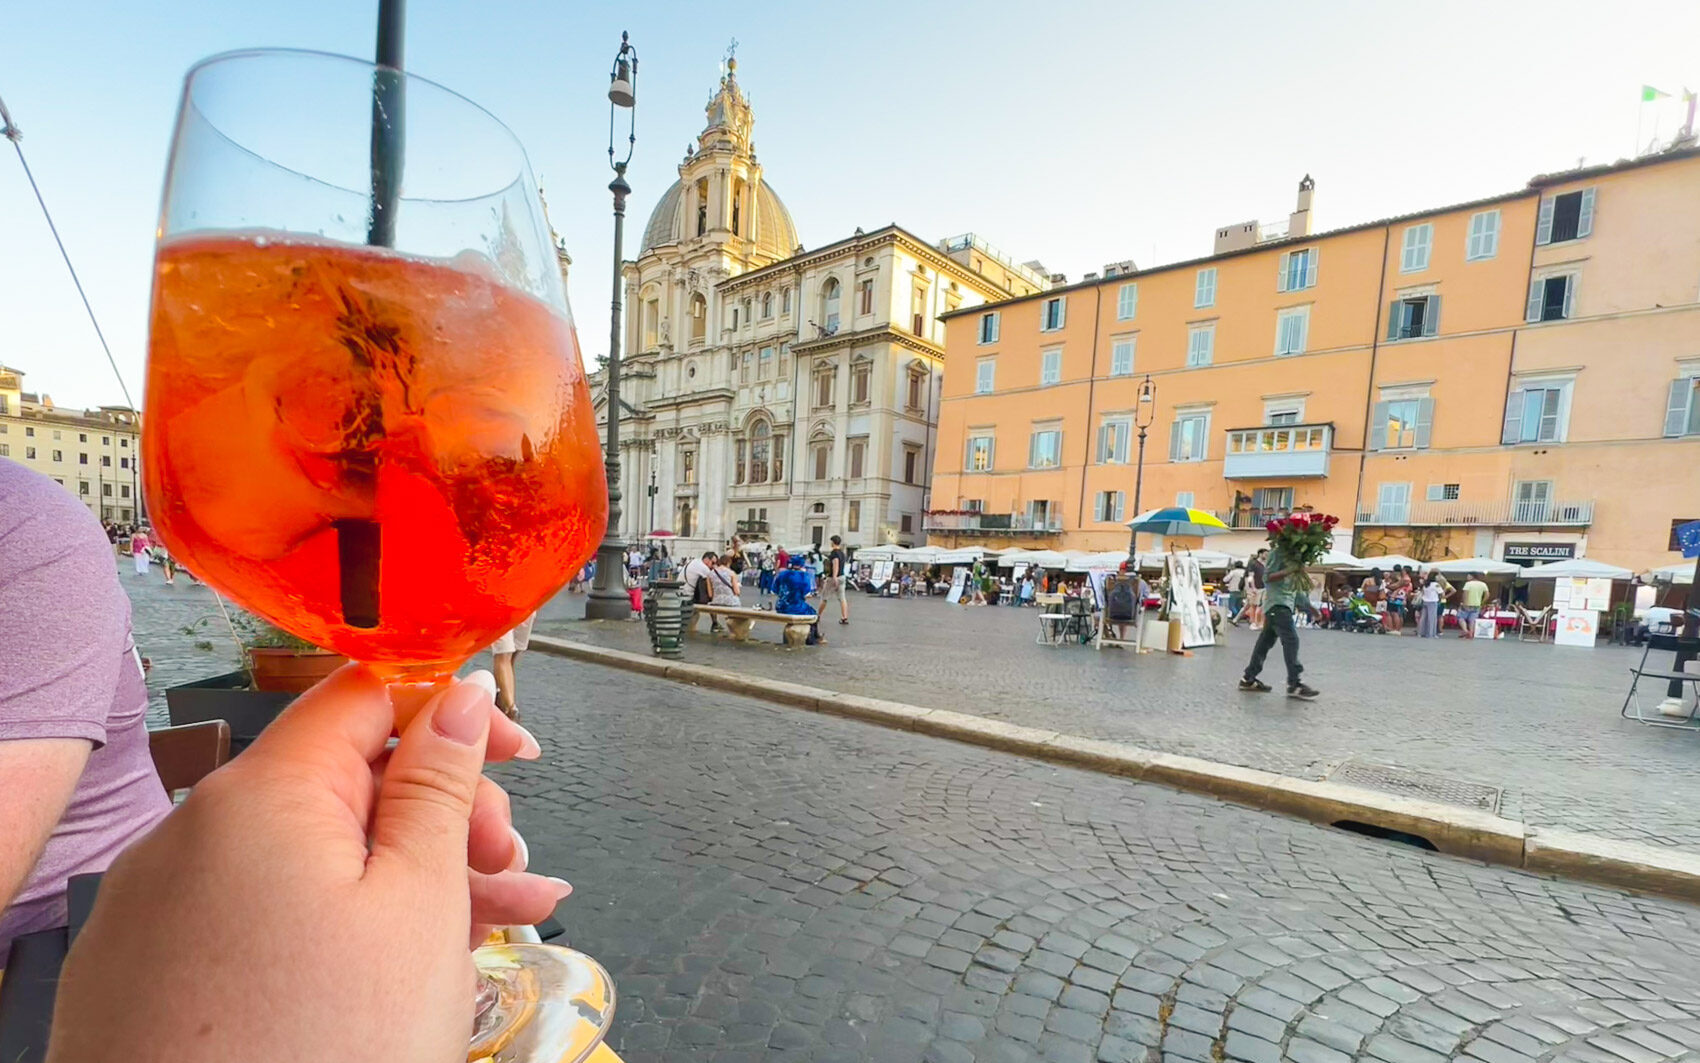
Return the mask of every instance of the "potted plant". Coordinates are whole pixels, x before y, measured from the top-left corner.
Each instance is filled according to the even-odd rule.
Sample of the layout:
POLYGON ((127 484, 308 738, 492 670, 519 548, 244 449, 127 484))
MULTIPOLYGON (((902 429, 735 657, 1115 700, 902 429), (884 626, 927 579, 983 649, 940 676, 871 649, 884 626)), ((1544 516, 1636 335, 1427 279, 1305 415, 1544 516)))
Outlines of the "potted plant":
POLYGON ((240 612, 231 621, 243 649, 244 661, 255 691, 301 693, 349 661, 347 657, 323 649, 268 622, 240 612))
MULTIPOLYGON (((232 753, 240 752, 302 691, 347 660, 339 655, 328 653, 259 619, 240 612, 224 614, 231 637, 240 649, 243 668, 166 689, 170 721, 173 726, 223 719, 231 726, 232 753)), ((220 614, 210 614, 181 629, 187 635, 197 634, 220 614)), ((201 640, 195 645, 204 651, 214 649, 211 640, 201 640)))

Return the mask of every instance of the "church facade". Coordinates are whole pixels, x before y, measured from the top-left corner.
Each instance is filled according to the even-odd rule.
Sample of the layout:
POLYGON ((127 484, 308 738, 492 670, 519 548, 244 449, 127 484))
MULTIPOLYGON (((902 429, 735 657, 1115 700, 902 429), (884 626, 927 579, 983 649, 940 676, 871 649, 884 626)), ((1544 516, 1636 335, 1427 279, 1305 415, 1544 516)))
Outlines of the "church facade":
MULTIPOLYGON (((1042 290, 1045 276, 1035 268, 1013 265, 970 236, 932 244, 893 224, 805 251, 789 213, 765 178, 752 142, 753 115, 731 61, 706 109, 707 123, 647 222, 638 258, 625 263, 622 385, 622 538, 640 541, 659 528, 677 534, 676 554, 723 548, 732 535, 794 548, 840 535, 851 545, 919 544, 934 453, 944 338, 941 313, 1042 290)), ((605 396, 598 387, 598 416, 605 419, 605 396)))

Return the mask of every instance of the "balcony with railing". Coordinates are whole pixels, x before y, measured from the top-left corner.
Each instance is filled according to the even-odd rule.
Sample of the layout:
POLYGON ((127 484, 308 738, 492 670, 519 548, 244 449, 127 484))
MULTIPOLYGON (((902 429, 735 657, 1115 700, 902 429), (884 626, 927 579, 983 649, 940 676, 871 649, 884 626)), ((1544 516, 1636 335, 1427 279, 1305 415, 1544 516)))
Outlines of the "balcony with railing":
POLYGON ((1223 476, 1227 479, 1285 478, 1311 478, 1328 476, 1333 425, 1327 423, 1268 426, 1228 431, 1223 476))
POLYGON ((735 521, 735 527, 738 534, 746 536, 766 536, 769 532, 769 522, 765 520, 758 520, 740 519, 735 521))
POLYGON ((1039 535, 1060 533, 1063 529, 1060 516, 1036 516, 1025 513, 991 513, 950 510, 933 510, 923 514, 923 528, 927 531, 980 533, 990 535, 1039 535))
POLYGON ((1586 527, 1592 524, 1594 501, 1524 501, 1491 502, 1421 501, 1400 505, 1386 505, 1357 513, 1358 526, 1455 526, 1459 525, 1510 526, 1586 527))

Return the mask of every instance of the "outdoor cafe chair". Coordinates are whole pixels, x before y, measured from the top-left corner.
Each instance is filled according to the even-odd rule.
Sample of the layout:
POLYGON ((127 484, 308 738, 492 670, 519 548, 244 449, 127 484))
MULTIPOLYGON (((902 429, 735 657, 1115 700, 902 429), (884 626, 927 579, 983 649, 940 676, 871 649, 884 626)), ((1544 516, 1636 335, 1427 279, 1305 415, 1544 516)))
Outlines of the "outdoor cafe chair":
POLYGON ((1548 606, 1538 611, 1532 611, 1519 604, 1515 604, 1514 608, 1518 617, 1517 632, 1519 641, 1531 641, 1528 636, 1531 630, 1535 632, 1537 637, 1533 641, 1546 642, 1548 633, 1548 625, 1552 615, 1552 608, 1548 606))
POLYGON ((1674 633, 1669 625, 1659 625, 1667 630, 1649 633, 1640 663, 1631 668, 1631 681, 1621 713, 1622 717, 1649 725, 1700 731, 1700 700, 1683 715, 1669 716, 1662 713, 1648 714, 1641 705, 1638 694, 1638 685, 1643 679, 1669 684, 1673 682, 1685 685, 1700 699, 1700 672, 1691 672, 1648 666, 1648 658, 1653 650, 1674 652, 1680 657, 1686 649, 1692 657, 1700 643, 1700 639, 1691 640, 1674 633))

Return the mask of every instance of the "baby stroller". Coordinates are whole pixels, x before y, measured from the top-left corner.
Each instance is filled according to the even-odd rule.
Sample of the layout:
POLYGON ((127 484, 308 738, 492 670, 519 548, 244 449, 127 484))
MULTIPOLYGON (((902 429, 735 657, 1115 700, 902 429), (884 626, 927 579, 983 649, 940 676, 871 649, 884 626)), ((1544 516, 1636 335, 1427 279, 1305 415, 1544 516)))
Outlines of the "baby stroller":
POLYGON ((1380 634, 1383 630, 1382 618, 1373 606, 1362 595, 1354 594, 1347 599, 1344 608, 1336 610, 1337 627, 1344 630, 1380 634))

